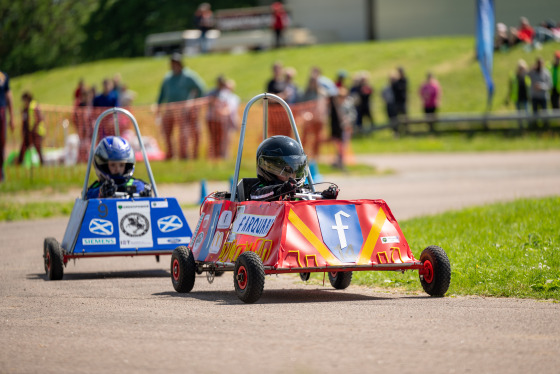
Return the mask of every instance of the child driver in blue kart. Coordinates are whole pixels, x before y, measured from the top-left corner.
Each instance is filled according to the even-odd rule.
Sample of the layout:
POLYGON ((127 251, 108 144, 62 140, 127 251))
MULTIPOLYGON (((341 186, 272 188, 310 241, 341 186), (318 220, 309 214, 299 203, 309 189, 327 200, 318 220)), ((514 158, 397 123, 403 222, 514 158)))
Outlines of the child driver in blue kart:
POLYGON ((88 189, 86 196, 87 199, 98 198, 106 198, 115 196, 116 192, 136 193, 144 197, 151 196, 151 186, 143 181, 132 177, 135 166, 135 155, 133 150, 128 141, 121 137, 109 136, 102 139, 95 150, 93 163, 98 180, 93 183, 88 189))
MULTIPOLYGON (((250 189, 250 200, 263 201, 273 201, 282 199, 285 195, 292 195, 302 190, 307 174, 307 157, 299 143, 289 137, 281 135, 277 135, 266 139, 258 146, 256 157, 258 182, 250 189)), ((339 190, 334 186, 332 186, 320 193, 324 199, 336 199, 339 190)))

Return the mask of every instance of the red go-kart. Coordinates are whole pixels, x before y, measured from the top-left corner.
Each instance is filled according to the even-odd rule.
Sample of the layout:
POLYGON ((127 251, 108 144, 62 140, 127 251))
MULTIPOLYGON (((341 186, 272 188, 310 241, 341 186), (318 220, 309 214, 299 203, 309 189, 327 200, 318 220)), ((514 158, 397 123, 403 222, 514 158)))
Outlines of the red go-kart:
POLYGON ((272 100, 283 106, 287 113, 297 142, 301 143, 291 110, 280 97, 266 93, 254 97, 246 106, 243 117, 234 180, 231 192, 219 192, 210 195, 201 207, 201 215, 189 246, 180 246, 173 251, 171 262, 172 283, 176 291, 182 293, 190 292, 194 286, 196 273, 206 272, 209 281, 226 271, 233 271, 233 280, 236 293, 241 300, 247 303, 254 303, 261 297, 265 282, 265 275, 287 273, 299 273, 302 280, 308 280, 311 272, 327 272, 332 287, 343 290, 350 285, 353 271, 369 271, 386 270, 393 271, 418 270, 422 287, 430 296, 442 296, 448 291, 451 275, 450 262, 444 250, 437 246, 429 246, 422 253, 419 260, 415 259, 399 226, 387 204, 382 200, 325 200, 320 193, 315 192, 312 178, 308 171, 309 190, 287 196, 283 200, 270 202, 248 201, 249 188, 257 182, 257 178, 245 178, 238 182, 248 111, 256 101, 263 99, 264 111, 264 137, 267 138, 267 118, 268 100, 272 100))

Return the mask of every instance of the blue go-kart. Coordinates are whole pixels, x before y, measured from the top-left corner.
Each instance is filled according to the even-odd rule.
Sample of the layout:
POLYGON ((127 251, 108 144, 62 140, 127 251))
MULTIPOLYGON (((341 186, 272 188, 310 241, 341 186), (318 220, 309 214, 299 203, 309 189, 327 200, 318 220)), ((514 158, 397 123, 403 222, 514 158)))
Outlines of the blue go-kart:
POLYGON ((111 108, 101 114, 95 124, 82 195, 76 200, 61 244, 55 238, 49 237, 45 239, 43 253, 45 271, 49 280, 59 280, 63 278, 64 268, 70 259, 94 257, 154 255, 159 262, 159 255, 170 255, 178 245, 187 245, 191 242, 192 232, 176 199, 167 197, 159 197, 137 121, 130 112, 121 108, 111 108), (104 198, 86 199, 87 190, 99 126, 104 117, 113 114, 115 134, 119 135, 118 115, 123 115, 129 118, 134 126, 152 189, 152 197, 141 197, 132 189, 117 193, 114 198, 104 198))

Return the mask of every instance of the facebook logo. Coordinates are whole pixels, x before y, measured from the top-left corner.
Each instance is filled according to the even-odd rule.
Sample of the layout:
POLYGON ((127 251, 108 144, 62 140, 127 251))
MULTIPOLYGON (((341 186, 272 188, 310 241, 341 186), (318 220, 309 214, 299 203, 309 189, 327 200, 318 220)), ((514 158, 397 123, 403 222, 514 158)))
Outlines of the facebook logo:
POLYGON ((317 205, 316 209, 322 236, 325 244, 329 249, 333 255, 343 262, 356 262, 360 252, 363 242, 363 238, 361 228, 356 210, 355 205, 317 205))

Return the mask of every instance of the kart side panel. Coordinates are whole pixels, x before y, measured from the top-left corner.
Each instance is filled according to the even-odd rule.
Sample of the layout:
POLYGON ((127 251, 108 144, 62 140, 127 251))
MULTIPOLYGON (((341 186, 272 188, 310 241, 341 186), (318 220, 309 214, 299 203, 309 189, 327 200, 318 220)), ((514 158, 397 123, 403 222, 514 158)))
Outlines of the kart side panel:
POLYGON ((204 205, 199 223, 200 227, 191 246, 196 261, 212 262, 233 263, 242 252, 253 251, 260 255, 265 265, 275 266, 278 256, 278 251, 283 231, 285 206, 278 202, 246 202, 238 203, 227 201, 212 201, 204 205), (219 213, 219 218, 216 219, 217 206, 220 206, 219 213))
POLYGON ((286 203, 288 211, 288 223, 286 229, 286 239, 283 245, 283 256, 279 258, 278 268, 365 265, 372 265, 394 263, 410 263, 415 261, 405 238, 399 226, 386 203, 382 200, 319 200, 317 201, 293 202, 286 203))
POLYGON ((264 265, 279 269, 367 266, 385 264, 414 263, 414 259, 404 235, 386 203, 382 200, 318 200, 314 201, 248 202, 226 204, 225 200, 205 204, 200 222, 200 229, 193 246, 193 252, 196 260, 206 262, 234 263, 238 256, 245 251, 254 251, 261 257, 264 265), (221 219, 226 213, 229 218, 226 220, 221 219), (218 222, 223 222, 218 230, 218 222))
POLYGON ((61 247, 65 253, 70 253, 74 250, 74 245, 76 241, 89 201, 79 198, 75 200, 75 201, 68 224, 66 228, 65 233, 61 245, 61 247))
POLYGON ((76 255, 83 254, 107 255, 128 253, 133 254, 143 252, 162 252, 169 253, 179 245, 186 245, 190 243, 192 235, 190 228, 179 205, 175 198, 139 198, 137 199, 90 199, 86 209, 72 253, 76 255))

